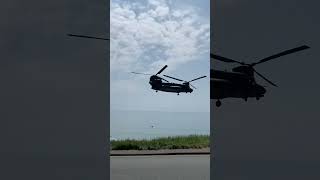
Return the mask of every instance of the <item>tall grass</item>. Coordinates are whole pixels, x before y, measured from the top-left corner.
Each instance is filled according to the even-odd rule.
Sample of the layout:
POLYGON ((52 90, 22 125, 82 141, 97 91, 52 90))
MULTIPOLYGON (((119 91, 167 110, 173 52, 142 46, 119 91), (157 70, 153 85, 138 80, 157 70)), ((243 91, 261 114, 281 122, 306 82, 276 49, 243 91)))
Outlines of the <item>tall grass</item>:
POLYGON ((114 150, 149 150, 170 149, 192 149, 207 148, 209 147, 210 137, 209 135, 190 135, 188 136, 179 136, 167 137, 159 138, 148 140, 134 140, 130 139, 120 140, 112 140, 111 143, 111 149, 114 150))

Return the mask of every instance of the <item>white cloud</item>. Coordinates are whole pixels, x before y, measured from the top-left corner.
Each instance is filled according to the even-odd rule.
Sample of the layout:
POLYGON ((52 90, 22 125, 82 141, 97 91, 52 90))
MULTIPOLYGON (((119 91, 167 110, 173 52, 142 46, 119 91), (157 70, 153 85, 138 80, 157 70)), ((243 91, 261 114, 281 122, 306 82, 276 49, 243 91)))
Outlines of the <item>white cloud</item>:
POLYGON ((171 70, 180 65, 195 60, 204 53, 209 52, 209 34, 210 28, 209 24, 203 23, 197 15, 196 11, 191 8, 187 9, 177 9, 170 6, 166 0, 149 0, 142 3, 116 2, 111 2, 111 27, 110 31, 111 41, 111 74, 114 70, 118 72, 139 71, 153 73, 160 69, 165 63, 169 66, 171 70))
POLYGON ((151 5, 157 6, 161 6, 162 4, 162 6, 166 4, 166 1, 164 0, 148 0, 148 3, 151 5))

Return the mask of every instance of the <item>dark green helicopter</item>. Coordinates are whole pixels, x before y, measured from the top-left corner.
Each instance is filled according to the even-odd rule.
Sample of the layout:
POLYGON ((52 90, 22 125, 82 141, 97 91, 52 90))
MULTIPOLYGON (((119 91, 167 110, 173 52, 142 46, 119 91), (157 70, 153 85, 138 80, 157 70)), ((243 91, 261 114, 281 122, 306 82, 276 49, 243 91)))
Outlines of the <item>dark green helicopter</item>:
MULTIPOLYGON (((196 89, 197 88, 190 84, 190 82, 198 80, 206 77, 207 76, 202 76, 189 81, 185 81, 177 78, 166 75, 163 76, 179 81, 184 82, 182 83, 172 83, 165 79, 159 76, 157 76, 169 66, 165 65, 163 68, 158 71, 155 75, 142 73, 132 72, 132 73, 136 74, 151 75, 149 81, 150 86, 151 84, 151 89, 155 90, 157 92, 159 91, 177 93, 179 96, 179 93, 183 92, 188 93, 192 93, 193 91, 192 87, 196 89)), ((93 39, 102 40, 111 40, 107 38, 98 37, 83 35, 72 34, 68 34, 68 36, 76 37, 93 39)))
POLYGON ((150 86, 151 84, 151 89, 155 90, 157 92, 159 91, 177 93, 179 96, 179 93, 183 92, 186 93, 192 93, 193 91, 192 87, 196 89, 193 85, 190 84, 190 82, 198 80, 206 77, 207 76, 202 76, 189 81, 185 81, 171 76, 166 75, 162 75, 164 76, 178 81, 184 82, 182 83, 172 83, 165 79, 159 76, 159 74, 165 70, 168 66, 166 64, 163 68, 158 71, 155 75, 142 73, 135 72, 131 72, 135 74, 151 75, 149 81, 150 86))
POLYGON ((282 52, 265 58, 253 63, 246 63, 238 61, 224 57, 214 54, 210 54, 210 58, 217 60, 227 63, 233 63, 240 64, 240 66, 233 68, 231 72, 211 69, 210 74, 210 99, 216 99, 216 105, 217 107, 221 106, 221 99, 228 98, 243 98, 246 102, 248 98, 255 98, 258 100, 266 94, 266 90, 263 86, 258 84, 255 79, 254 74, 255 73, 270 84, 277 87, 277 85, 272 82, 265 77, 254 69, 254 65, 255 66, 282 56, 301 51, 311 47, 304 45, 299 47, 288 50, 282 52))

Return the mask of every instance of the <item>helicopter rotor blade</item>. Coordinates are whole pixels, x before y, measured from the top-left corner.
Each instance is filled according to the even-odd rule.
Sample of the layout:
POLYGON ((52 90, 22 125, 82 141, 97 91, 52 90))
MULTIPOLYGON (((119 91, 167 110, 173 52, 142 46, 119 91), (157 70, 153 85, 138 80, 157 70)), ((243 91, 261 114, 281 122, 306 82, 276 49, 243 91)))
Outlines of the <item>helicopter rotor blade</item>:
POLYGON ((203 76, 199 77, 189 81, 187 82, 190 82, 201 79, 206 77, 207 76, 203 76))
POLYGON ((191 86, 195 89, 198 89, 196 87, 191 84, 188 84, 191 86))
POLYGON ((158 71, 156 75, 160 74, 160 73, 168 67, 166 64, 163 68, 158 71))
POLYGON ((272 85, 276 87, 278 87, 278 86, 269 80, 261 74, 258 72, 253 68, 252 68, 255 73, 266 81, 272 85))
POLYGON ((176 78, 166 75, 162 75, 164 76, 178 81, 183 81, 183 80, 176 78))
POLYGON ((300 51, 310 48, 309 46, 304 45, 299 47, 298 47, 284 51, 280 53, 267 57, 255 63, 252 63, 251 66, 254 66, 258 64, 263 63, 276 58, 290 54, 300 51))
POLYGON ((160 78, 165 81, 169 83, 169 81, 163 78, 158 76, 160 78))
POLYGON ((217 55, 211 53, 210 56, 212 58, 223 62, 232 63, 238 63, 242 65, 247 65, 245 63, 231 59, 217 55))
POLYGON ((132 72, 130 73, 137 74, 147 75, 151 75, 153 74, 142 73, 136 72, 132 72))
POLYGON ((72 34, 68 34, 66 35, 75 37, 86 38, 92 39, 105 40, 111 40, 108 38, 95 37, 91 36, 81 35, 72 34))

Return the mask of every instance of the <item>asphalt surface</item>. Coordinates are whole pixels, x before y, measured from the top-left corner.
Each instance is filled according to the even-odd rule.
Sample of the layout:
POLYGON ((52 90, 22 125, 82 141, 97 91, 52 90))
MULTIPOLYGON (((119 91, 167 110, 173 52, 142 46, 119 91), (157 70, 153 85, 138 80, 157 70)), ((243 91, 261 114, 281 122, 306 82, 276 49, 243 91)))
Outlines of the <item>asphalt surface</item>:
POLYGON ((195 179, 200 180, 210 180, 210 155, 157 155, 155 156, 110 156, 110 166, 111 180, 193 180, 195 179))

